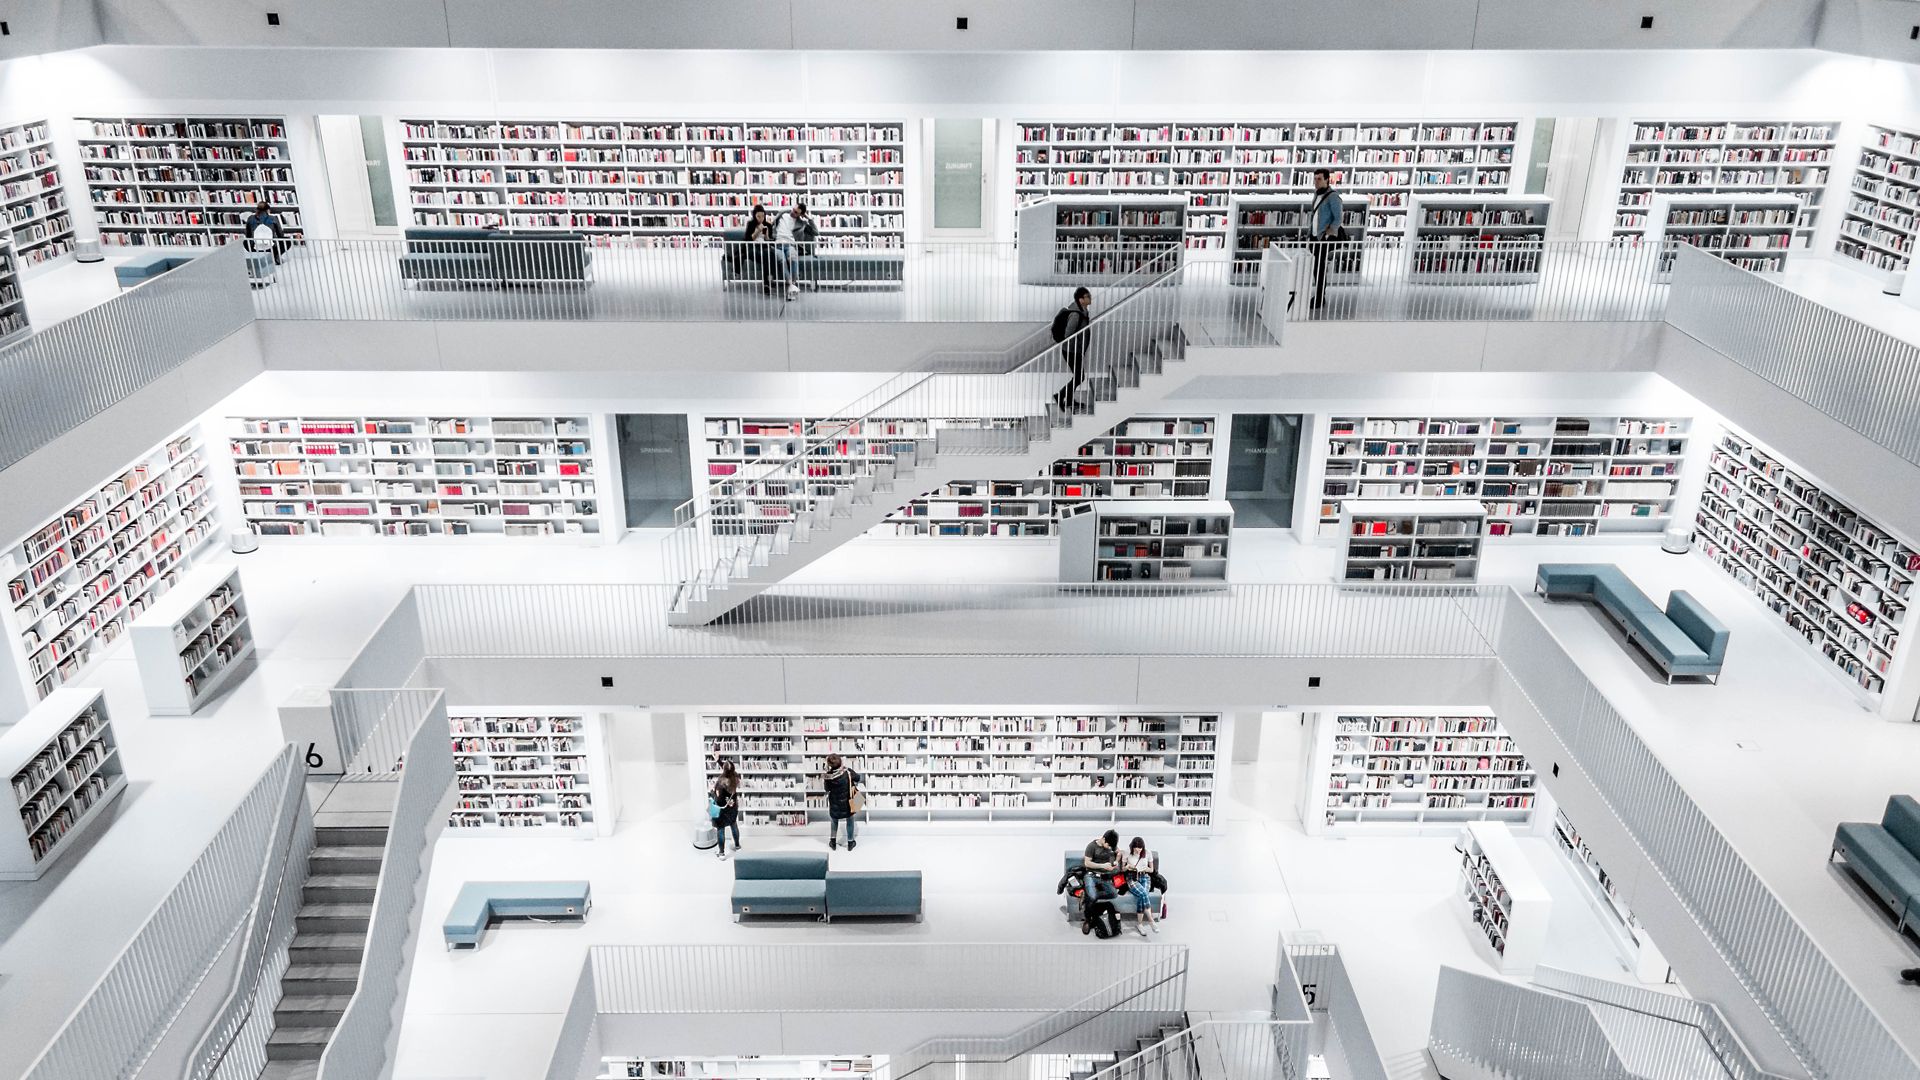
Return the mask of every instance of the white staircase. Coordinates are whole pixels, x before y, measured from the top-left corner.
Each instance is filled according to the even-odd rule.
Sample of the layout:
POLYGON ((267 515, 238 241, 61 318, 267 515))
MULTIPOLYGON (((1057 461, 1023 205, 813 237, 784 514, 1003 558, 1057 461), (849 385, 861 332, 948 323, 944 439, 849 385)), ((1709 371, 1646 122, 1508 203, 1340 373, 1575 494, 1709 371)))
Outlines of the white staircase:
MULTIPOLYGON (((699 531, 712 528, 711 513, 680 528, 689 534, 668 540, 696 551, 668 617, 669 625, 704 626, 878 524, 911 501, 956 480, 1034 475, 1129 417, 1149 410, 1182 382, 1188 340, 1176 317, 1158 323, 1102 318, 1092 324, 1086 379, 1070 409, 1061 410, 1050 400, 1053 389, 1065 376, 1035 378, 1034 369, 1061 371, 1058 346, 1022 369, 1000 375, 955 376, 973 380, 970 399, 1014 401, 1018 407, 995 410, 995 416, 1024 411, 1010 427, 936 426, 935 438, 870 469, 772 531, 760 535, 716 537, 699 531)), ((916 415, 938 419, 952 412, 922 411, 916 415)), ((902 419, 897 412, 868 414, 902 419)))

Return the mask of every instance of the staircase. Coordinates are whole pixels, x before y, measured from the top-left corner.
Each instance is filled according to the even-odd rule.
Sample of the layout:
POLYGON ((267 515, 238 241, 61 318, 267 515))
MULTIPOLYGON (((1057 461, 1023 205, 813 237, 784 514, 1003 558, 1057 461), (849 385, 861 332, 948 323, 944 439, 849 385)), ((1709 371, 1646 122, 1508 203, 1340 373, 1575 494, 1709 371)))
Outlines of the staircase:
POLYGON ((318 826, 294 936, 289 948, 289 964, 282 978, 282 996, 274 1011, 274 1027, 266 1045, 268 1063, 261 1080, 313 1080, 320 1058, 357 985, 387 831, 384 827, 322 827, 318 826))
POLYGON ((1177 1024, 1163 1025, 1156 1033, 1140 1037, 1131 1048, 1125 1048, 1114 1054, 1114 1064, 1072 1071, 1066 1080, 1147 1080, 1200 1080, 1200 1065, 1190 1027, 1177 1024))

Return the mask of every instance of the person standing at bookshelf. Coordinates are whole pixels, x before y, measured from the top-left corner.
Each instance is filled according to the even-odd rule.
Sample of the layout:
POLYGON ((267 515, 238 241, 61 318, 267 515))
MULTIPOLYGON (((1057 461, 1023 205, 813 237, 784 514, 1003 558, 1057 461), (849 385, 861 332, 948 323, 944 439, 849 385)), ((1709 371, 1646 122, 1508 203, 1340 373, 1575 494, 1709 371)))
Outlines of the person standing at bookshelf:
POLYGON ((738 824, 739 802, 741 779, 733 762, 729 760, 722 763, 722 773, 715 781, 710 793, 710 799, 718 809, 718 814, 713 818, 718 841, 717 857, 724 860, 727 856, 727 833, 731 830, 735 849, 739 850, 742 846, 738 824))
POLYGON ((1091 312, 1091 291, 1082 285, 1074 290, 1072 302, 1056 314, 1050 329, 1052 340, 1062 345, 1062 359, 1071 373, 1071 380, 1055 394, 1055 404, 1061 412, 1069 412, 1077 398, 1077 392, 1085 377, 1085 359, 1090 338, 1091 312))
POLYGON ((253 213, 243 221, 242 228, 249 249, 255 251, 271 251, 276 265, 280 262, 282 246, 282 228, 277 216, 273 213, 269 203, 263 200, 257 204, 253 213))
POLYGON ((772 295, 774 281, 774 265, 772 257, 774 230, 764 206, 756 204, 752 209, 744 237, 743 259, 749 275, 757 272, 762 279, 764 294, 772 295))
POLYGON ((1335 245, 1345 239, 1342 198, 1332 185, 1330 170, 1318 167, 1313 174, 1315 196, 1310 208, 1313 248, 1313 296, 1309 307, 1316 309, 1324 306, 1329 259, 1335 245))
POLYGON ((828 804, 830 823, 829 848, 838 848, 838 835, 844 822, 848 851, 856 848, 854 816, 859 809, 860 795, 858 787, 865 780, 859 773, 846 765, 839 753, 830 753, 826 759, 826 770, 823 785, 828 804))
POLYGON ((781 214, 775 225, 774 233, 777 257, 787 284, 787 299, 790 303, 800 295, 798 271, 800 254, 816 239, 817 232, 804 203, 797 203, 791 211, 781 214))

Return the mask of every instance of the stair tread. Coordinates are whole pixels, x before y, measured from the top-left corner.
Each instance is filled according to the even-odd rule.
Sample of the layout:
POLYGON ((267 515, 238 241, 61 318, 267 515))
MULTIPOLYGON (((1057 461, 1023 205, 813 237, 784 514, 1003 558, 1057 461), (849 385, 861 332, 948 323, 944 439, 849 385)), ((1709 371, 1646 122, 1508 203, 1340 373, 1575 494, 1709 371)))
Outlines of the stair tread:
POLYGON ((373 909, 372 901, 353 902, 313 902, 303 903, 296 915, 302 917, 370 917, 373 909))
POLYGON ((287 967, 282 980, 303 980, 340 979, 357 980, 360 970, 359 963, 304 963, 296 962, 287 967))
POLYGON ((293 1012, 342 1012, 351 1003, 353 995, 349 993, 320 995, 300 994, 284 994, 276 1007, 276 1011, 293 1012))
POLYGON ((323 1045, 331 1038, 334 1028, 319 1028, 277 1027, 269 1034, 268 1045, 323 1045))
POLYGON ((366 943, 366 934, 362 932, 334 931, 297 931, 290 945, 290 949, 351 948, 364 950, 366 943))
POLYGON ((274 1060, 269 1062, 260 1074, 258 1080, 317 1080, 318 1061, 274 1060))
POLYGON ((357 872, 359 873, 332 873, 310 874, 306 881, 307 888, 372 888, 377 886, 379 878, 377 873, 357 872))

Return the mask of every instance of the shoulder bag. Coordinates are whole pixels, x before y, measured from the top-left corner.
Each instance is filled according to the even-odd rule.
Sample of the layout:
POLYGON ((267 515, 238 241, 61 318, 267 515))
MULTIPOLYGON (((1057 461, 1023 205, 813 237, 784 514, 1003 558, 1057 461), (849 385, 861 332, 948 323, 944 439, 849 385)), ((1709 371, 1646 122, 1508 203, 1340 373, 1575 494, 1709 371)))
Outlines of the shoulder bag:
POLYGON ((849 779, 848 807, 851 813, 859 813, 864 810, 865 802, 864 793, 849 779))

